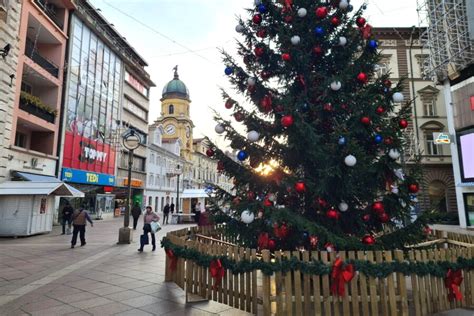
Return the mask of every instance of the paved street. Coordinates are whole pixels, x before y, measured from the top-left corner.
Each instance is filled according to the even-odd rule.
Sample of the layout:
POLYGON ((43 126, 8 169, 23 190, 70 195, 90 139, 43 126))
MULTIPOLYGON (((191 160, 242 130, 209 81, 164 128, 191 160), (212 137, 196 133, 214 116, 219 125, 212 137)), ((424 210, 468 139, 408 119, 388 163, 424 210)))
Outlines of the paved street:
POLYGON ((54 227, 54 231, 50 234, 25 238, 0 238, 0 315, 188 315, 248 315, 248 314, 214 302, 207 302, 185 305, 183 291, 172 283, 164 283, 165 253, 159 246, 159 241, 167 231, 184 227, 184 225, 167 225, 157 236, 158 249, 153 253, 150 246, 147 246, 142 254, 137 252, 140 230, 135 232, 132 245, 115 245, 123 218, 109 220, 95 221, 94 227, 88 226, 86 236, 87 246, 70 249, 70 236, 60 235, 60 227, 54 227))

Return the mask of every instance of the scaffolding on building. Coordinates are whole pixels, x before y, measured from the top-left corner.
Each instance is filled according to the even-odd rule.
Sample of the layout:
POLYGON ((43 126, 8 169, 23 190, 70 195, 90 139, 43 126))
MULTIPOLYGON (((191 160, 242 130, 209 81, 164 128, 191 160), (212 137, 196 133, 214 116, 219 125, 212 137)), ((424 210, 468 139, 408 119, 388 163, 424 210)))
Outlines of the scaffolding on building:
POLYGON ((419 25, 425 29, 420 35, 420 40, 423 46, 423 50, 429 53, 423 62, 423 74, 425 78, 437 81, 444 81, 447 77, 453 79, 459 76, 460 71, 474 62, 474 34, 469 34, 469 28, 468 9, 471 9, 472 4, 466 2, 471 0, 417 0, 417 8, 419 20, 419 25))

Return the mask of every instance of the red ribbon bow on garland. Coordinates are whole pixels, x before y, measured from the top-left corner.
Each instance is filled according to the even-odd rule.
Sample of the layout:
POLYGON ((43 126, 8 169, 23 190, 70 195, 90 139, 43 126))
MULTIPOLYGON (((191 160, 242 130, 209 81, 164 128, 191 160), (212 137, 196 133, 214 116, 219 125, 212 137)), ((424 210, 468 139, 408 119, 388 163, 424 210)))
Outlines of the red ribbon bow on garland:
POLYGON ((290 13, 292 10, 293 0, 284 0, 284 5, 287 11, 288 10, 290 13))
POLYGON ((359 28, 361 32, 364 39, 369 39, 371 37, 372 31, 372 26, 370 24, 366 24, 365 26, 359 28))
POLYGON ((215 283, 213 287, 211 288, 215 289, 221 285, 222 278, 224 277, 225 271, 224 267, 223 267, 221 262, 220 259, 215 259, 211 261, 210 266, 210 271, 211 277, 215 279, 215 283))
POLYGON ((462 293, 460 291, 459 287, 463 281, 462 270, 458 270, 454 271, 450 269, 449 269, 445 278, 445 287, 448 288, 448 299, 451 301, 455 299, 458 301, 462 301, 463 297, 462 293))
POLYGON ((166 254, 169 259, 170 259, 170 263, 169 267, 171 272, 175 271, 176 270, 178 257, 175 256, 173 250, 171 249, 165 249, 166 254))
POLYGON ((331 291, 332 295, 345 296, 345 289, 344 284, 351 281, 355 275, 354 268, 352 264, 348 264, 344 265, 343 261, 339 258, 337 258, 334 263, 332 268, 331 277, 332 282, 331 283, 331 291))

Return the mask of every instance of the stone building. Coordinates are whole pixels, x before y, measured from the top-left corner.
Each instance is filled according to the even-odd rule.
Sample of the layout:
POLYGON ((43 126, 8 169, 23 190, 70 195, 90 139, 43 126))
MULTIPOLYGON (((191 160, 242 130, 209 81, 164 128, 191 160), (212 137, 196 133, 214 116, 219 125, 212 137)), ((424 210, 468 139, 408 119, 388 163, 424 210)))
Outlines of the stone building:
POLYGON ((413 163, 414 155, 421 154, 421 164, 423 171, 423 180, 421 184, 421 190, 418 196, 420 210, 436 209, 442 211, 456 211, 457 209, 451 155, 449 144, 437 143, 438 138, 448 134, 447 129, 447 118, 443 88, 431 81, 423 79, 422 68, 422 63, 428 52, 422 50, 419 39, 420 28, 374 28, 373 32, 379 43, 379 47, 382 59, 375 69, 380 75, 390 71, 390 80, 394 83, 403 78, 405 83, 403 93, 406 100, 412 100, 413 111, 411 124, 408 130, 410 147, 405 154, 406 163, 413 163))

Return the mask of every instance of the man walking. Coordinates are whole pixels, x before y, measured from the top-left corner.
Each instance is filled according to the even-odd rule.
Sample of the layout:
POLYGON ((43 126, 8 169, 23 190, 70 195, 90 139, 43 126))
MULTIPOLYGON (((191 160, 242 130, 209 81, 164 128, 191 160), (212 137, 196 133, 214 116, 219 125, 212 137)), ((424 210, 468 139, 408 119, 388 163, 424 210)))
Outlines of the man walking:
MULTIPOLYGON (((148 233, 150 233, 152 238, 152 251, 156 251, 156 245, 155 234, 151 227, 151 223, 154 222, 159 222, 159 218, 160 219, 158 215, 152 211, 152 207, 147 205, 146 210, 146 211, 144 215, 144 225, 143 229, 144 231, 142 236, 147 236, 143 238, 147 240, 148 240, 148 233)), ((140 240, 140 247, 137 251, 142 252, 145 245, 145 242, 141 237, 140 240)), ((147 241, 146 241, 147 244, 149 242, 147 241)))
POLYGON ((173 214, 175 209, 175 204, 172 202, 170 205, 170 213, 173 214))
POLYGON ((133 218, 133 229, 136 230, 136 225, 137 227, 138 220, 141 214, 141 209, 138 203, 139 202, 135 202, 135 204, 131 211, 131 214, 133 218))
POLYGON ((169 216, 170 208, 169 202, 168 201, 164 207, 163 212, 163 226, 165 223, 165 218, 166 220, 166 224, 168 224, 168 220, 169 216))
POLYGON ((70 205, 68 201, 67 201, 62 211, 62 235, 65 235, 66 231, 66 222, 68 226, 68 234, 70 234, 71 225, 72 221, 72 216, 74 211, 71 205, 70 205))
POLYGON ((77 237, 78 233, 80 235, 81 247, 86 245, 85 237, 85 233, 86 221, 88 221, 91 225, 91 227, 93 227, 93 223, 88 213, 84 209, 82 206, 79 210, 75 210, 72 216, 73 224, 73 234, 71 242, 71 248, 74 248, 77 241, 77 237))

